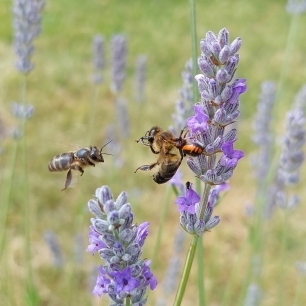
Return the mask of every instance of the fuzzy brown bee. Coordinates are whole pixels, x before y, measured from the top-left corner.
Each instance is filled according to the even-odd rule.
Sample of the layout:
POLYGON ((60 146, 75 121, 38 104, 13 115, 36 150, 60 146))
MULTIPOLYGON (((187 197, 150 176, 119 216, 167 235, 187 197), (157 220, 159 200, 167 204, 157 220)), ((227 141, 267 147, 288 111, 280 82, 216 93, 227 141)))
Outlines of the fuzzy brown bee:
POLYGON ((66 178, 65 186, 62 191, 68 188, 71 183, 72 179, 72 169, 80 171, 82 176, 84 172, 83 168, 89 166, 95 167, 96 163, 104 162, 102 154, 102 150, 110 141, 100 149, 95 146, 85 147, 73 152, 63 153, 56 156, 49 162, 48 167, 49 171, 54 172, 59 172, 68 170, 66 178))
POLYGON ((160 167, 158 171, 153 175, 153 179, 156 183, 161 184, 166 182, 170 180, 174 175, 178 169, 182 161, 184 155, 188 155, 193 156, 197 156, 203 153, 203 148, 200 144, 196 142, 192 143, 188 142, 186 138, 187 131, 183 137, 183 130, 177 139, 172 133, 168 131, 163 131, 160 127, 155 126, 148 131, 144 134, 146 135, 135 141, 149 147, 154 154, 159 154, 158 161, 149 165, 144 165, 139 167, 134 171, 137 172, 138 170, 147 171, 152 169, 159 164, 160 167))

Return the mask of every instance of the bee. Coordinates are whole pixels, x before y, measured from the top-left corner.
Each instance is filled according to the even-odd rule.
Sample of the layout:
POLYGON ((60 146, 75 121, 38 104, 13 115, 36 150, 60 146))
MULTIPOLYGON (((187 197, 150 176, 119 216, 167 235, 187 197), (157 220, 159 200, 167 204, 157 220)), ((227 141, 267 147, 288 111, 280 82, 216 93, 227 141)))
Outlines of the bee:
POLYGON ((178 169, 181 164, 183 157, 187 155, 193 156, 197 156, 203 153, 204 150, 200 143, 196 142, 191 142, 187 141, 186 136, 188 131, 183 135, 184 130, 182 130, 180 135, 177 139, 170 131, 163 131, 160 127, 155 126, 145 133, 146 135, 135 141, 149 147, 154 154, 159 154, 158 160, 156 162, 149 165, 144 165, 139 167, 135 170, 135 174, 138 170, 147 171, 152 169, 159 164, 159 170, 153 175, 153 179, 156 183, 161 184, 165 183, 171 179, 174 175, 178 169))
MULTIPOLYGON (((102 150, 106 145, 112 141, 110 141, 104 145, 101 149, 95 146, 91 146, 82 148, 76 151, 74 151, 57 155, 49 162, 48 167, 49 171, 54 172, 59 172, 68 170, 66 178, 65 186, 62 191, 68 188, 71 183, 72 179, 72 169, 80 171, 82 176, 84 172, 83 168, 89 166, 95 167, 96 163, 104 162, 104 159, 102 155, 102 150)), ((109 155, 111 154, 105 153, 103 153, 109 155)))

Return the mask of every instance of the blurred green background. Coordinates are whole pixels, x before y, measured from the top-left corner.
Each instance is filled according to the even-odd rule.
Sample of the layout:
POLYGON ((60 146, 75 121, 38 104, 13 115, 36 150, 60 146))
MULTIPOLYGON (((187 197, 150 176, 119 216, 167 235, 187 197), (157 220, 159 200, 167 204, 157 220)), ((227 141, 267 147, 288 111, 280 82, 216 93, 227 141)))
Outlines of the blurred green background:
MULTIPOLYGON (((35 114, 26 124, 28 188, 30 196, 25 200, 23 190, 23 153, 19 150, 17 162, 12 170, 11 150, 16 140, 5 138, 2 144, 4 151, 0 156, 1 176, 1 194, 5 194, 11 182, 13 187, 10 202, 0 277, 1 284, 0 299, 6 305, 31 305, 25 299, 27 258, 24 253, 23 205, 29 205, 29 218, 33 280, 39 294, 39 305, 107 305, 106 299, 101 300, 91 296, 93 271, 100 262, 99 257, 86 253, 88 228, 91 216, 87 209, 87 202, 94 194, 96 187, 110 185, 115 197, 123 190, 127 191, 135 212, 135 222, 150 221, 150 233, 145 246, 143 257, 152 257, 162 209, 166 199, 171 202, 164 227, 161 244, 153 272, 162 281, 167 264, 173 253, 173 238, 179 226, 178 212, 168 185, 156 185, 151 178, 151 173, 133 173, 138 166, 153 161, 155 157, 144 147, 134 142, 154 125, 169 127, 181 84, 181 72, 191 55, 191 46, 188 1, 136 0, 132 1, 54 0, 47 2, 43 15, 41 35, 35 40, 34 69, 29 75, 27 101, 35 106, 35 114), (49 160, 57 154, 90 145, 102 146, 110 139, 105 127, 117 121, 114 97, 110 90, 110 38, 119 33, 126 35, 128 44, 127 74, 121 94, 128 102, 130 136, 123 139, 120 155, 105 156, 105 163, 85 171, 83 177, 77 179, 68 190, 62 192, 66 173, 49 173, 47 167, 49 160), (94 131, 89 136, 90 116, 95 89, 90 79, 93 72, 91 48, 93 36, 99 33, 105 38, 107 66, 99 93, 94 131), (139 54, 147 55, 147 75, 144 102, 139 104, 134 98, 134 83, 135 61, 139 54), (55 267, 44 234, 46 230, 54 231, 59 241, 64 263, 63 267, 55 267), (81 235, 82 257, 80 261, 75 260, 75 241, 77 233, 81 235), (124 160, 121 168, 114 166, 118 158, 124 160)), ((205 285, 207 297, 207 305, 237 305, 237 297, 241 296, 246 280, 243 273, 250 261, 247 231, 250 222, 245 213, 245 204, 253 201, 257 189, 247 155, 256 149, 250 138, 252 134, 252 119, 256 110, 261 81, 272 80, 281 85, 274 113, 274 128, 277 135, 283 133, 285 114, 306 78, 306 65, 305 15, 300 15, 297 31, 292 31, 293 16, 285 10, 286 1, 241 0, 221 1, 196 1, 198 41, 210 30, 217 34, 224 26, 230 31, 230 42, 239 36, 243 40, 236 77, 247 78, 248 91, 241 97, 241 115, 238 125, 238 139, 236 147, 245 151, 246 156, 239 164, 230 183, 231 188, 214 212, 221 217, 221 223, 211 232, 205 234, 204 243, 205 285), (224 293, 228 301, 224 304, 224 293)), ((22 76, 14 69, 15 56, 12 45, 13 36, 12 27, 11 1, 3 0, 0 9, 0 114, 6 128, 15 126, 16 121, 10 113, 11 101, 19 101, 22 76)), ((286 282, 283 305, 292 305, 297 287, 302 280, 295 268, 295 262, 306 260, 305 243, 305 218, 306 208, 303 202, 289 217, 288 245, 283 273, 286 282)), ((278 256, 283 217, 283 211, 276 211, 272 219, 268 221, 262 273, 263 305, 276 305, 280 266, 278 256)), ((182 305, 197 305, 197 289, 195 285, 195 264, 182 305)), ((154 305, 163 292, 161 286, 149 294, 148 305, 154 305)), ((185 180, 193 179, 185 163, 181 167, 185 180)), ((305 191, 300 187, 299 193, 305 200, 305 191)), ((182 248, 188 249, 188 237, 182 248)), ((305 184, 305 170, 302 176, 302 184, 305 184)), ((174 297, 169 296, 168 306, 174 297)))

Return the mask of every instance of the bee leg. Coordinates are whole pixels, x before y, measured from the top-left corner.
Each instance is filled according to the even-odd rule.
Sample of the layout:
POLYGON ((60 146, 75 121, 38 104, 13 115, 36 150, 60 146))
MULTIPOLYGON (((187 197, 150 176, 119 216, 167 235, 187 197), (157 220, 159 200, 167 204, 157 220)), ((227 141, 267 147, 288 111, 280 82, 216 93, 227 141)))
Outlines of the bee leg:
POLYGON ((62 189, 61 191, 62 191, 68 188, 71 183, 72 179, 71 167, 67 173, 66 181, 65 184, 65 188, 62 189))
POLYGON ((157 164, 158 166, 158 163, 154 163, 150 165, 144 165, 137 168, 134 172, 135 174, 138 170, 147 171, 153 169, 157 164))
POLYGON ((72 169, 79 170, 77 171, 81 172, 81 177, 83 175, 84 171, 82 167, 78 165, 74 165, 73 164, 72 169))

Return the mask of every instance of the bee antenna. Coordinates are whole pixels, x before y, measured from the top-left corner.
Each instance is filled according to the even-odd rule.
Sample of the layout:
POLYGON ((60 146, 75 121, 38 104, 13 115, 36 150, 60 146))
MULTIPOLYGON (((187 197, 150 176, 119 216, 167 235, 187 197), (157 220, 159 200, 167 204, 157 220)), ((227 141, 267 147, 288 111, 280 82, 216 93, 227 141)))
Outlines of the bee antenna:
MULTIPOLYGON (((102 149, 111 142, 113 141, 111 140, 109 141, 104 145, 101 147, 100 152, 102 152, 102 149)), ((107 153, 102 153, 105 154, 107 153)))
POLYGON ((101 152, 102 155, 106 155, 115 156, 113 154, 107 153, 103 153, 101 152))

